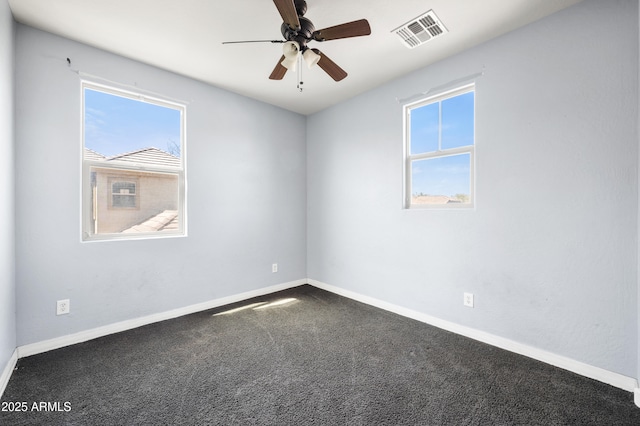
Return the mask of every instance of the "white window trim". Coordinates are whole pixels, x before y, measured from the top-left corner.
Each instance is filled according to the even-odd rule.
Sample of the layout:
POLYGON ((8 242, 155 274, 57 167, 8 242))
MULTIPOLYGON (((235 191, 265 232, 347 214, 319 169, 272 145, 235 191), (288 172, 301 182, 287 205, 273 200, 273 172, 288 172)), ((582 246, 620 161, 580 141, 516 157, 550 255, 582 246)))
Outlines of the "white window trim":
POLYGON ((457 88, 429 96, 413 102, 403 105, 403 154, 404 158, 403 167, 403 208, 409 210, 437 210, 456 209, 471 210, 475 209, 476 204, 475 193, 475 148, 476 144, 475 125, 475 118, 476 112, 474 95, 474 145, 448 149, 439 149, 432 152, 410 155, 411 130, 410 111, 413 109, 436 102, 440 102, 446 99, 471 92, 475 92, 475 83, 471 83, 457 88), (469 203, 429 204, 411 204, 412 184, 412 162, 425 159, 434 158, 440 158, 453 155, 468 153, 470 156, 470 186, 469 203))
MULTIPOLYGON (((81 242, 92 242, 187 237, 187 201, 186 156, 186 104, 172 101, 155 96, 151 96, 118 87, 106 85, 83 79, 80 85, 80 93, 81 105, 80 112, 81 134, 80 140, 81 144, 80 150, 81 171, 82 175, 80 181, 81 188, 80 195, 81 216, 80 227, 81 242), (84 138, 85 132, 85 89, 95 90, 114 95, 150 103, 180 111, 180 167, 164 167, 156 165, 135 163, 113 160, 106 166, 104 162, 84 159, 85 142, 84 138), (178 230, 174 232, 154 232, 130 234, 112 233, 99 234, 86 232, 91 228, 91 213, 94 202, 91 192, 91 171, 92 167, 112 169, 116 174, 119 170, 128 171, 148 171, 178 175, 178 217, 180 218, 178 230)), ((137 186, 136 191, 139 198, 139 190, 137 186)))

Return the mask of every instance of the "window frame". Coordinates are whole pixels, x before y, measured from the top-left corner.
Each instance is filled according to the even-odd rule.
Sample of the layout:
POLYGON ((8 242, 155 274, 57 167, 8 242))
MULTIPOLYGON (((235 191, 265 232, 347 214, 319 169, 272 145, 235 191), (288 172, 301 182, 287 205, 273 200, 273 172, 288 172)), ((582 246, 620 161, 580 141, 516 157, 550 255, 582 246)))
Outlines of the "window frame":
POLYGON ((413 102, 403 105, 403 181, 403 208, 408 210, 451 209, 475 209, 476 202, 475 189, 475 170, 476 124, 476 92, 475 83, 471 83, 443 92, 425 97, 413 102), (468 203, 422 204, 412 203, 412 164, 418 161, 452 156, 462 154, 469 154, 470 193, 468 203), (473 144, 455 148, 441 149, 442 119, 441 103, 448 99, 465 94, 474 92, 473 117, 473 144), (417 154, 411 154, 411 111, 435 103, 439 104, 438 150, 417 154))
POLYGON ((186 104, 174 101, 155 95, 151 96, 140 92, 136 92, 113 85, 108 85, 88 80, 81 80, 80 89, 81 109, 80 113, 81 131, 80 141, 81 178, 81 242, 130 240, 183 237, 187 237, 187 196, 186 173, 186 104), (111 160, 107 163, 103 161, 85 158, 85 133, 86 129, 85 116, 85 89, 97 91, 180 111, 180 167, 125 161, 111 160), (126 175, 133 172, 163 174, 177 176, 178 193, 177 200, 178 220, 178 230, 155 232, 127 233, 116 232, 112 233, 97 233, 94 222, 97 211, 97 201, 94 196, 92 188, 95 184, 94 175, 99 169, 108 170, 108 195, 107 210, 136 210, 140 208, 140 183, 139 178, 126 175), (135 199, 136 207, 113 207, 112 183, 125 182, 135 182, 136 188, 135 199))

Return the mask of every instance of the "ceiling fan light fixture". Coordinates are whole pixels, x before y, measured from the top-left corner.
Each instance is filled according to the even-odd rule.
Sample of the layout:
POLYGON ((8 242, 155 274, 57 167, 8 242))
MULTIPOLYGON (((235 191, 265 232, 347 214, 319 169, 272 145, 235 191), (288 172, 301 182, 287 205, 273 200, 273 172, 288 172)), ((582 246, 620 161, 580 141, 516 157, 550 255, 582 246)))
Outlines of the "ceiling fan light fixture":
POLYGON ((321 56, 313 51, 312 49, 306 49, 303 53, 302 55, 309 69, 310 68, 311 68, 317 64, 321 58, 321 56))
POLYGON ((281 65, 290 71, 296 71, 297 59, 298 58, 285 58, 281 63, 281 65))
POLYGON ((294 41, 289 41, 283 44, 283 54, 285 58, 281 63, 281 65, 291 71, 295 71, 300 51, 299 44, 294 41))
POLYGON ((296 58, 300 51, 300 47, 298 43, 294 41, 289 41, 283 44, 283 52, 284 56, 288 59, 292 59, 296 58))

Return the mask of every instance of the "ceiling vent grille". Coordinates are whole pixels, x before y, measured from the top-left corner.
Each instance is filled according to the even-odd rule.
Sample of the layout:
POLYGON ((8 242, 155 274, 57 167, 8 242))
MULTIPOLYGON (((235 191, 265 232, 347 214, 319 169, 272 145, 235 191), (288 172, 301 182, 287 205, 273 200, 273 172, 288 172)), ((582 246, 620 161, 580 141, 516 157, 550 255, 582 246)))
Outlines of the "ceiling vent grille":
POLYGON ((412 49, 448 32, 446 28, 441 22, 434 12, 431 10, 424 14, 393 30, 392 32, 398 35, 402 41, 407 47, 412 49))

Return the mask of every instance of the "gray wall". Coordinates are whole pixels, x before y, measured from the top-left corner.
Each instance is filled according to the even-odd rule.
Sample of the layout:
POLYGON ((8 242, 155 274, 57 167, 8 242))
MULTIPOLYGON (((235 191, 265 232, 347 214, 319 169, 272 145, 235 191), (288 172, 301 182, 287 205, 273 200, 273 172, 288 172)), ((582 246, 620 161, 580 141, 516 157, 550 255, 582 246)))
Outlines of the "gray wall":
POLYGON ((5 0, 0 0, 0 227, 1 231, 0 244, 0 373, 4 369, 16 346, 15 295, 14 254, 14 228, 15 222, 14 211, 14 92, 13 88, 14 54, 14 22, 8 4, 5 0))
POLYGON ((308 276, 313 279, 503 337, 631 377, 638 377, 637 264, 638 204, 638 1, 586 1, 538 22, 409 75, 310 117, 307 124, 308 194, 308 276), (402 106, 396 101, 483 71, 477 82, 476 208, 472 210, 414 211, 402 210, 402 106), (475 293, 475 309, 462 306, 463 291, 475 293))
POLYGON ((16 230, 17 344, 22 345, 303 278, 306 274, 306 184, 305 117, 40 31, 17 24, 16 47, 16 206, 18 213, 16 230), (188 102, 187 119, 188 238, 80 243, 80 172, 81 134, 80 77, 72 69, 188 102), (55 316, 56 299, 71 299, 71 315, 55 316), (271 263, 279 262, 279 273, 271 273, 271 263), (281 124, 288 123, 285 138, 281 124))

